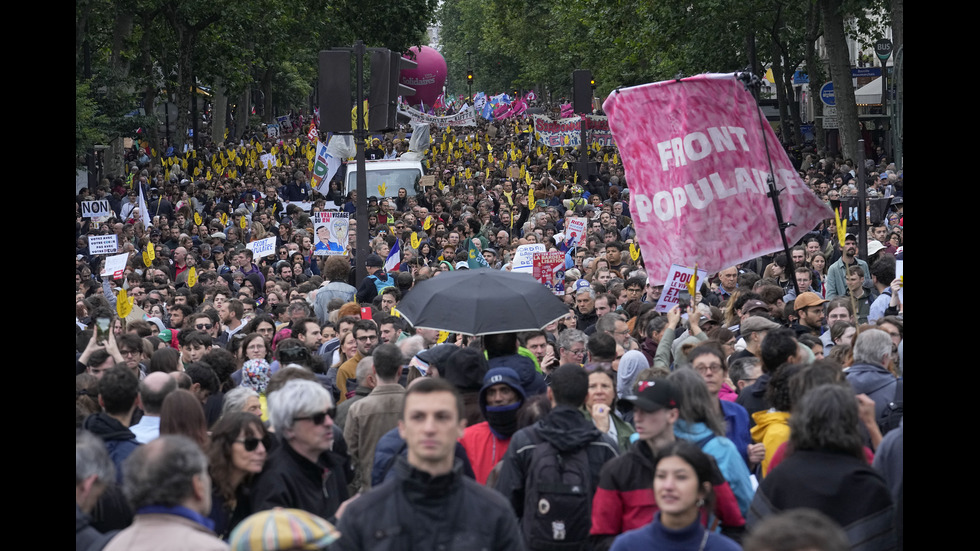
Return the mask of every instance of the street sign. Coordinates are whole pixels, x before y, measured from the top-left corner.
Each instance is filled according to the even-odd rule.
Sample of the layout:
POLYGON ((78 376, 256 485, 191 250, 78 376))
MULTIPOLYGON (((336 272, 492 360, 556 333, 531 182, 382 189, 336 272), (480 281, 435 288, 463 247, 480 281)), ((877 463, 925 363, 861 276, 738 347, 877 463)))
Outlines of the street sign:
POLYGON ((880 61, 885 62, 890 56, 893 50, 893 45, 891 41, 887 39, 880 39, 875 42, 874 49, 877 56, 880 61))
POLYGON ((823 85, 820 89, 820 97, 825 106, 835 106, 836 104, 833 82, 829 81, 823 85))

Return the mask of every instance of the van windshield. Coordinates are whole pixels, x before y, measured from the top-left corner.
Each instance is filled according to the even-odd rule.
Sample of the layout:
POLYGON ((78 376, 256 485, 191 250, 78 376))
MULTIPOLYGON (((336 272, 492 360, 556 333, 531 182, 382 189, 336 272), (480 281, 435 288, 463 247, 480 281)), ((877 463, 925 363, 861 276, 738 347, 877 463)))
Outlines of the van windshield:
MULTIPOLYGON (((396 197, 399 189, 405 189, 408 196, 416 196, 415 185, 421 177, 420 170, 411 168, 393 168, 389 169, 376 169, 366 170, 367 185, 366 190, 367 196, 384 197, 396 197), (383 194, 379 188, 383 183, 385 187, 383 194)), ((347 175, 347 190, 356 190, 356 170, 352 170, 347 175)))

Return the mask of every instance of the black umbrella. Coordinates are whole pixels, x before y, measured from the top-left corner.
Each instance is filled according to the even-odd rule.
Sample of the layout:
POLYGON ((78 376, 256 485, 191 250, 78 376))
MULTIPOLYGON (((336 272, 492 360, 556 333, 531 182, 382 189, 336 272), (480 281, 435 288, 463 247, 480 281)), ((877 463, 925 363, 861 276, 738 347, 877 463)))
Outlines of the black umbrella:
POLYGON ((478 335, 537 330, 569 314, 569 308, 547 288, 528 274, 487 269, 443 273, 417 284, 397 306, 397 312, 413 326, 471 335, 478 335))

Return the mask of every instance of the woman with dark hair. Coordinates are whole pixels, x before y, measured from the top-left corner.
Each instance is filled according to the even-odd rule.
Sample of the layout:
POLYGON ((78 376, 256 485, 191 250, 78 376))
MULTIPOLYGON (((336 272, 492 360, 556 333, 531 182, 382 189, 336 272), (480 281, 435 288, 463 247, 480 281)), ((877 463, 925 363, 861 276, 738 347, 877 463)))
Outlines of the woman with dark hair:
POLYGON ((741 550, 740 546, 732 540, 722 535, 706 530, 700 521, 702 516, 713 510, 714 495, 712 487, 723 482, 709 457, 697 445, 682 440, 674 443, 661 451, 655 460, 653 491, 658 510, 654 516, 653 522, 641 528, 624 533, 615 539, 610 551, 627 551, 655 549, 710 551, 741 550))
POLYGON ((852 390, 839 384, 824 384, 806 393, 790 419, 791 432, 786 458, 761 483, 753 501, 747 520, 750 529, 762 519, 786 510, 801 508, 815 509, 827 515, 845 529, 853 549, 894 549, 896 542, 892 496, 882 477, 867 463, 862 448, 863 438, 858 428, 859 422, 858 406, 852 390))
POLYGON ((830 329, 830 337, 834 345, 842 345, 851 346, 856 332, 856 327, 854 323, 847 321, 836 321, 830 329))
POLYGON ((233 412, 223 416, 213 427, 211 444, 208 450, 209 470, 212 481, 212 509, 209 517, 215 522, 214 531, 221 538, 226 538, 233 528, 252 513, 249 494, 253 477, 260 473, 265 463, 269 438, 261 420, 251 413, 233 412))
POLYGON ((703 379, 694 369, 683 368, 675 371, 668 376, 668 381, 672 383, 681 395, 682 399, 679 411, 679 418, 674 427, 675 436, 698 444, 705 452, 714 457, 720 470, 735 494, 742 516, 746 515, 754 492, 749 471, 744 460, 733 442, 725 436, 725 423, 703 379))
POLYGON ((268 314, 260 314, 251 320, 246 326, 243 332, 247 334, 257 333, 266 339, 267 347, 271 348, 271 344, 274 336, 277 330, 277 326, 273 317, 268 314))
POLYGON ((167 373, 178 371, 183 371, 183 364, 180 358, 180 352, 172 348, 160 348, 154 352, 150 359, 148 373, 160 371, 167 373))
POLYGON ((202 450, 207 450, 209 445, 209 439, 206 420, 202 404, 199 399, 190 392, 183 389, 178 389, 168 394, 164 400, 160 417, 160 435, 173 434, 186 436, 198 444, 202 450))

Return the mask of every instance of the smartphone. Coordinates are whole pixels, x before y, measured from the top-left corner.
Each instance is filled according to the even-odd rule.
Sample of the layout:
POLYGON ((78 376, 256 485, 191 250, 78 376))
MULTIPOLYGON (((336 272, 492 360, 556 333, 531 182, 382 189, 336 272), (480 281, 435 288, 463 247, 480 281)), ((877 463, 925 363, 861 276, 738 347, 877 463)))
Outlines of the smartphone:
POLYGON ((692 298, 689 292, 685 290, 678 292, 678 305, 682 313, 685 313, 690 306, 692 302, 692 298))
POLYGON ((108 317, 96 317, 96 322, 97 342, 100 344, 104 343, 107 340, 110 329, 112 319, 108 317))

